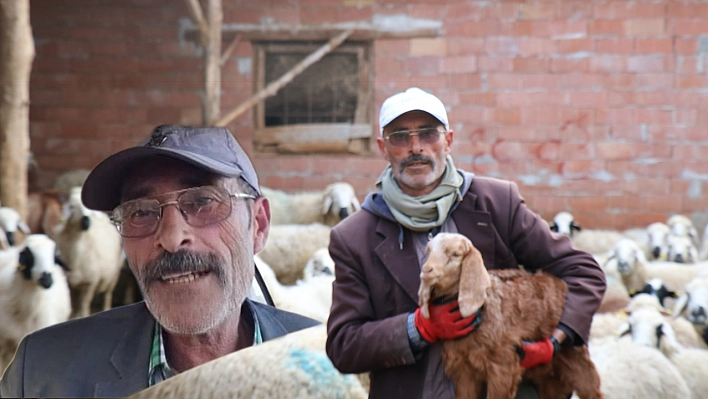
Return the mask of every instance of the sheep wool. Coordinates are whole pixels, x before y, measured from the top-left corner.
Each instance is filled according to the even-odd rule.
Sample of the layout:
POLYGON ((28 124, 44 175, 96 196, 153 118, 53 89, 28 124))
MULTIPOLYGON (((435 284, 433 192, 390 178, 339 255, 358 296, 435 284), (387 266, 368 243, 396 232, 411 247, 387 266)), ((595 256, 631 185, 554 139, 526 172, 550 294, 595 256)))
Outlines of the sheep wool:
POLYGON ((324 345, 326 338, 326 329, 324 325, 320 325, 289 334, 283 337, 241 350, 186 371, 156 385, 133 395, 134 399, 190 398, 236 399, 240 398, 257 399, 275 398, 292 399, 365 399, 368 394, 355 375, 345 375, 338 372, 325 354, 324 345))

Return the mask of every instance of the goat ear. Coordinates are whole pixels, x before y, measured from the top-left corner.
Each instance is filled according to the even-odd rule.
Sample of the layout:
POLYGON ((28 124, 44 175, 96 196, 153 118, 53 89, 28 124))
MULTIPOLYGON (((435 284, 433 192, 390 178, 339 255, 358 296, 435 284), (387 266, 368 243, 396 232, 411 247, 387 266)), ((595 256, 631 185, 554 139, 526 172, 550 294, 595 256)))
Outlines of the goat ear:
POLYGON ((679 317, 686 307, 688 302, 688 294, 684 292, 677 300, 674 306, 673 311, 673 317, 675 318, 679 317))
POLYGON ((459 308, 463 317, 468 317, 475 313, 484 303, 487 297, 487 290, 491 285, 490 277, 484 265, 482 257, 479 251, 468 241, 465 242, 465 254, 461 265, 459 291, 458 296, 459 308))
POLYGON ((419 298, 419 305, 421 309, 423 315, 427 320, 430 316, 430 314, 428 305, 431 294, 431 288, 429 284, 424 283, 420 285, 418 294, 419 298))
POLYGON ((580 231, 582 230, 582 227, 574 221, 570 223, 570 229, 571 231, 575 229, 575 230, 580 231))
POLYGON ((332 205, 333 201, 332 197, 328 195, 324 197, 323 201, 322 214, 325 215, 328 213, 332 205))

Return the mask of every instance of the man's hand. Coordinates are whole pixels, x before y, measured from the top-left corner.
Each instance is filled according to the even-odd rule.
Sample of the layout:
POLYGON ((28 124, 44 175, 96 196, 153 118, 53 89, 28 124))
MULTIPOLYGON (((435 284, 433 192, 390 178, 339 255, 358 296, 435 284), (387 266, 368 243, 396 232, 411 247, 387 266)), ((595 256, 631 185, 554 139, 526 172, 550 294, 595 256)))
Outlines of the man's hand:
POLYGON ((441 339, 453 339, 462 337, 468 334, 481 323, 482 319, 479 310, 474 314, 464 319, 459 310, 459 305, 457 300, 454 301, 438 305, 429 304, 430 318, 425 318, 421 312, 421 308, 418 308, 415 313, 415 325, 421 336, 426 342, 431 343, 435 342, 441 339))
POLYGON ((521 361, 520 365, 524 368, 530 368, 538 365, 550 363, 554 354, 560 350, 560 343, 553 337, 538 341, 522 341, 520 346, 517 346, 516 349, 521 361))

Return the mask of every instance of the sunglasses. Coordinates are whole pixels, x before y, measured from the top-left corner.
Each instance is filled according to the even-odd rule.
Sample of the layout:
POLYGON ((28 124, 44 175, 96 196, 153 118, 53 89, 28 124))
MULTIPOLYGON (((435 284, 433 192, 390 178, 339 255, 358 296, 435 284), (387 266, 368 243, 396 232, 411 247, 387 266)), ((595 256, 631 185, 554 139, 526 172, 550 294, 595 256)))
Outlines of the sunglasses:
POLYGON ((406 147, 410 145, 412 135, 413 136, 418 136, 418 138, 422 144, 433 144, 438 142, 442 133, 444 133, 444 127, 440 126, 432 128, 424 128, 415 130, 399 131, 393 133, 383 138, 388 141, 392 147, 406 147))
POLYGON ((202 186, 165 193, 164 195, 178 195, 175 201, 161 202, 154 198, 141 198, 124 202, 114 209, 111 216, 111 220, 116 226, 122 237, 129 238, 138 238, 152 235, 156 231, 162 216, 163 208, 169 205, 176 205, 188 224, 194 227, 202 227, 220 222, 226 219, 232 212, 232 198, 256 199, 256 197, 242 193, 231 194, 224 187, 210 186, 202 186))

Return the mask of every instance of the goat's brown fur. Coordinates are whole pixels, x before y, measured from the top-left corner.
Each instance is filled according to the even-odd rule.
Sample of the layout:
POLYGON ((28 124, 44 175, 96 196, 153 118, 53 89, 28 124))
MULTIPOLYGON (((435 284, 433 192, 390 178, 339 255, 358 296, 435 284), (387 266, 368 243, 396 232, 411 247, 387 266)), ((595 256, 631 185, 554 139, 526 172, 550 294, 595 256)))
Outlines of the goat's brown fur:
POLYGON ((426 250, 429 256, 422 270, 419 301, 423 314, 427 314, 428 302, 434 298, 457 296, 463 317, 469 316, 482 306, 482 323, 470 334, 460 339, 444 341, 442 355, 445 371, 455 384, 455 398, 477 398, 486 382, 488 399, 513 399, 522 376, 536 385, 541 399, 565 399, 575 390, 580 399, 602 399, 599 376, 590 358, 586 346, 579 347, 567 346, 554 356, 551 363, 524 370, 520 365, 520 359, 515 347, 523 340, 535 341, 550 337, 559 322, 564 307, 567 288, 562 280, 541 271, 532 274, 518 269, 486 271, 480 253, 467 238, 459 234, 441 233, 428 243, 426 250))

